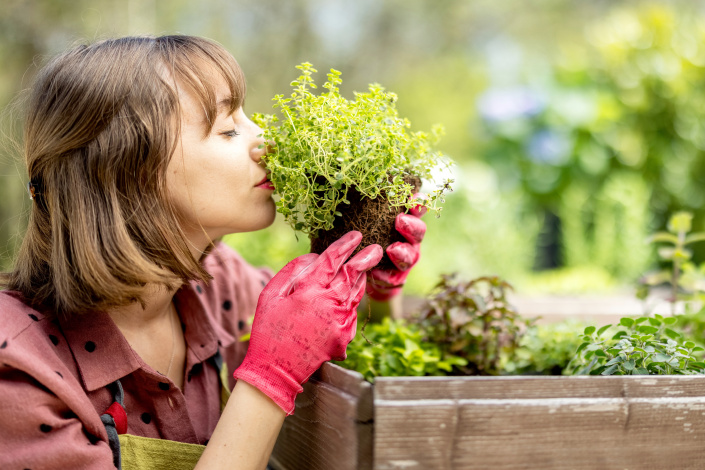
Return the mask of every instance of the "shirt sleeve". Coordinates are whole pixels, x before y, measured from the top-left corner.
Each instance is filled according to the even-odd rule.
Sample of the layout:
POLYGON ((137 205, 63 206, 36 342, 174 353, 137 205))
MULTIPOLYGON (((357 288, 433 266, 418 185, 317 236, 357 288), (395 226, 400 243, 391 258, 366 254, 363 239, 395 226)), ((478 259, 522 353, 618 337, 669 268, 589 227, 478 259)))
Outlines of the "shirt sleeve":
POLYGON ((114 469, 111 449, 106 442, 87 434, 83 425, 76 415, 52 392, 26 373, 3 364, 0 368, 0 469, 65 469, 70 468, 93 469, 114 469))

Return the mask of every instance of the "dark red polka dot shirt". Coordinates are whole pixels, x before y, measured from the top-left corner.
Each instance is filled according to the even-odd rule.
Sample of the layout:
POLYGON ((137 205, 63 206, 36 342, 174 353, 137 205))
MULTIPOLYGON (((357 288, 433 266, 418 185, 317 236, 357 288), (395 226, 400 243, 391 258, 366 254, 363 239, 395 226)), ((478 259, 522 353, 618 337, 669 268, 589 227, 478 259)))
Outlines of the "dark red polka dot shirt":
POLYGON ((253 268, 227 245, 219 244, 204 260, 204 266, 214 278, 208 285, 194 282, 181 288, 175 297, 187 346, 184 386, 182 390, 142 361, 107 314, 99 312, 75 318, 68 322, 51 320, 24 304, 17 293, 0 291, 0 469, 61 468, 109 469, 113 466, 107 435, 100 417, 114 400, 107 386, 119 379, 124 389, 129 434, 193 443, 204 444, 210 437, 220 416, 220 384, 214 358, 218 350, 227 364, 230 389, 235 385, 231 374, 244 358, 247 343, 238 339, 248 332, 259 294, 271 277, 269 270, 253 268))

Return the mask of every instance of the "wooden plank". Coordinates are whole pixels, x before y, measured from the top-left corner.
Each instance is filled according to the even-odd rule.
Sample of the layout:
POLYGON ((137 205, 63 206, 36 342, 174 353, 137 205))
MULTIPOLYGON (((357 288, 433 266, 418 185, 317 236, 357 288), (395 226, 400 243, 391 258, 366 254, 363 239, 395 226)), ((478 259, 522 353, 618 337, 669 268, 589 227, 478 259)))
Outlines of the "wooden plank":
POLYGON ((357 398, 358 402, 357 414, 356 419, 364 423, 373 419, 373 391, 372 384, 364 379, 363 375, 358 372, 345 369, 332 363, 327 362, 320 368, 314 376, 314 380, 326 383, 343 391, 357 398))
POLYGON ((384 400, 466 399, 485 398, 503 399, 524 398, 655 397, 690 397, 705 396, 705 376, 543 376, 503 376, 501 377, 380 377, 376 379, 374 389, 375 399, 384 400))
POLYGON ((323 367, 304 387, 304 391, 297 397, 295 414, 286 418, 270 460, 270 465, 279 470, 326 470, 330 469, 353 470, 369 470, 372 466, 372 386, 356 373, 349 373, 343 369, 328 363, 331 367, 323 367))
POLYGON ((485 399, 463 400, 376 400, 374 466, 376 470, 403 469, 496 469, 580 469, 631 470, 705 468, 705 456, 702 443, 705 438, 705 397, 657 398, 485 399))

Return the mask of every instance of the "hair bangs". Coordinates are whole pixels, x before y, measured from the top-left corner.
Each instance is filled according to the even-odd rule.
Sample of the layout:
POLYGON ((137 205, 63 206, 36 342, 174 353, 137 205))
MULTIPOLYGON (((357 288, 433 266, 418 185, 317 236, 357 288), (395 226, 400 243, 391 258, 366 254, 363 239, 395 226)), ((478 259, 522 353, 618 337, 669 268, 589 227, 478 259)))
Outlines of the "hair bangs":
MULTIPOLYGON (((169 63, 173 79, 185 86, 192 92, 201 105, 205 113, 205 133, 210 132, 219 112, 225 111, 230 115, 243 106, 246 94, 246 87, 245 76, 236 60, 220 45, 212 41, 201 38, 188 37, 188 44, 179 44, 179 48, 168 48, 173 54, 169 63), (217 96, 214 74, 218 74, 229 88, 230 96, 217 96), (228 108, 222 108, 222 103, 226 104, 228 108)), ((179 42, 182 38, 178 36, 170 36, 169 41, 179 42)))

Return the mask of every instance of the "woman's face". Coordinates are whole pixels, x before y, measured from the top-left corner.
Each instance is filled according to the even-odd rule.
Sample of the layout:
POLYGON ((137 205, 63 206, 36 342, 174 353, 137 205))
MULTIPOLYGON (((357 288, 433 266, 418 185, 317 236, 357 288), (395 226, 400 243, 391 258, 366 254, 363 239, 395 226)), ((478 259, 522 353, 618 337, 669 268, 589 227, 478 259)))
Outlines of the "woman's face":
POLYGON ((179 92, 182 117, 181 124, 181 135, 175 152, 168 166, 167 185, 171 199, 177 210, 183 230, 196 249, 202 250, 214 239, 229 233, 253 231, 267 227, 274 221, 275 205, 272 199, 273 187, 269 181, 261 159, 265 152, 262 130, 246 116, 241 108, 229 115, 230 90, 222 79, 216 88, 216 95, 219 105, 219 112, 211 131, 204 137, 206 126, 206 114, 199 102, 192 94, 182 88, 179 92))

